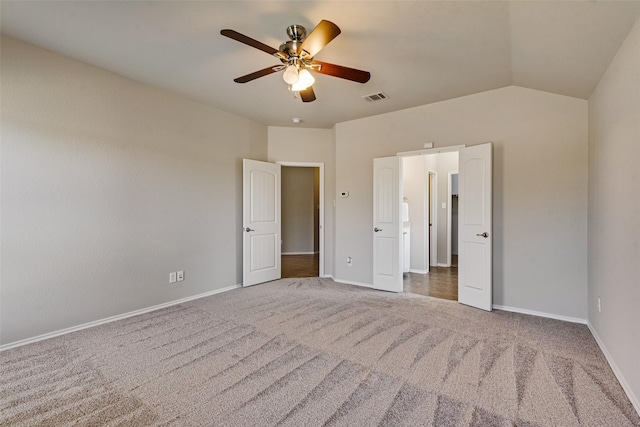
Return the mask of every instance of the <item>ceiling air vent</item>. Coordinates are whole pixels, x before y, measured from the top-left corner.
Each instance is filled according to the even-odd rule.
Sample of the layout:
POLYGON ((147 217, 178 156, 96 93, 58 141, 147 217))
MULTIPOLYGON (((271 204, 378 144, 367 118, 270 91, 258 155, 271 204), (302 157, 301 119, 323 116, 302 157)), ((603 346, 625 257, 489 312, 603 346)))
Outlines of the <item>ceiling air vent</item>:
POLYGON ((370 102, 384 101, 383 100, 389 99, 389 96, 383 92, 380 92, 376 93, 361 97, 367 101, 370 102))

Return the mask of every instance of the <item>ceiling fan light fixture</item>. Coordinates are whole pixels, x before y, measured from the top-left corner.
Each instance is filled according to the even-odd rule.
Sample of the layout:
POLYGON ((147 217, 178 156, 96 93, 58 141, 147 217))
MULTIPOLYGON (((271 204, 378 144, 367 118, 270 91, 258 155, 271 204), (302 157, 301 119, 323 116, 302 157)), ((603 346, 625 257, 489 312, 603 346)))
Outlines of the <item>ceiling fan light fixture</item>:
POLYGON ((314 84, 315 80, 315 79, 309 71, 305 68, 304 68, 299 71, 298 78, 299 82, 303 85, 305 89, 314 84))
POLYGON ((305 90, 309 88, 311 85, 305 86, 302 82, 298 81, 297 83, 289 86, 289 90, 292 92, 300 92, 305 90))
POLYGON ((296 84, 299 80, 299 76, 297 68, 295 65, 288 65, 283 75, 283 79, 286 83, 291 85, 296 84))

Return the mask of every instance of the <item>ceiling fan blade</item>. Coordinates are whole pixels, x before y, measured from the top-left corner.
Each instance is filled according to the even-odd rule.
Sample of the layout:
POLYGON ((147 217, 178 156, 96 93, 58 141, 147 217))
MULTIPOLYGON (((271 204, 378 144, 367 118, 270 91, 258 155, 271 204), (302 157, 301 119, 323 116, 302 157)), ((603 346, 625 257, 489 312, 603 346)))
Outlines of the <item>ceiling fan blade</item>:
POLYGON ((319 61, 313 61, 311 64, 310 70, 323 74, 329 75, 361 83, 365 83, 369 80, 371 76, 369 72, 351 68, 319 61))
POLYGON ((303 102, 311 102, 317 99, 314 92, 312 86, 309 86, 308 88, 304 90, 299 92, 301 98, 303 102))
POLYGON ((283 66, 273 66, 242 76, 233 80, 237 83, 245 83, 256 79, 273 73, 281 70, 283 66))
POLYGON ((323 48, 337 36, 342 32, 337 25, 327 20, 322 20, 304 40, 298 50, 298 55, 303 51, 308 53, 309 57, 313 57, 323 48))
POLYGON ((220 31, 221 35, 225 36, 242 43, 255 48, 263 51, 269 54, 286 59, 286 55, 276 49, 269 46, 265 44, 240 33, 236 31, 229 29, 224 29, 220 31))

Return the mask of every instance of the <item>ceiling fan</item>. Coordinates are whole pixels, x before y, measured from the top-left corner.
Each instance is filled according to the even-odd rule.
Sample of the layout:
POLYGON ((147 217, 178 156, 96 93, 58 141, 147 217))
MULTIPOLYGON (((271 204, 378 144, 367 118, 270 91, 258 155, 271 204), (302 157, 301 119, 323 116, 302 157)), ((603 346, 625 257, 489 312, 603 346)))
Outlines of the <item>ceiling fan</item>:
POLYGON ((366 83, 370 78, 369 72, 315 60, 315 55, 342 32, 337 25, 327 20, 323 20, 307 35, 306 29, 300 25, 290 25, 286 31, 290 40, 281 44, 278 50, 231 29, 220 30, 222 35, 263 51, 279 59, 282 64, 263 69, 234 79, 236 83, 245 83, 276 72, 284 70, 283 79, 289 86, 289 90, 299 93, 303 102, 310 102, 316 99, 312 86, 315 80, 310 71, 361 83, 366 83))

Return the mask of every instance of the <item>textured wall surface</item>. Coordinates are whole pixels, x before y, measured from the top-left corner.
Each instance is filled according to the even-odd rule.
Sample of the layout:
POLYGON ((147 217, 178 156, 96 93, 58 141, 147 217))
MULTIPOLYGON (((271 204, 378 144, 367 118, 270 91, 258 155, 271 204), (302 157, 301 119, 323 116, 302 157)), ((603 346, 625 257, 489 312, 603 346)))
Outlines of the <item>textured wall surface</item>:
POLYGON ((397 152, 421 149, 424 142, 434 141, 436 147, 493 142, 494 152, 493 188, 494 252, 494 304, 582 319, 586 319, 587 277, 587 101, 513 86, 378 116, 336 124, 336 188, 350 191, 350 198, 336 200, 336 279, 367 284, 372 283, 372 158, 393 155, 397 152), (347 267, 343 261, 348 256, 353 256, 353 267, 347 267))
POLYGON ((12 39, 2 37, 1 55, 2 114, 1 297, 1 343, 6 343, 241 283, 241 184, 242 157, 266 160, 268 127, 12 39), (185 281, 169 285, 169 272, 185 270, 185 281))
POLYGON ((589 323, 608 352, 615 367, 624 379, 623 384, 632 397, 637 410, 640 411, 640 371, 638 367, 638 355, 640 351, 640 313, 638 306, 640 299, 640 289, 637 264, 640 257, 640 170, 638 163, 640 159, 640 20, 613 60, 589 101, 589 323), (598 311, 598 297, 601 301, 601 311, 598 311))

